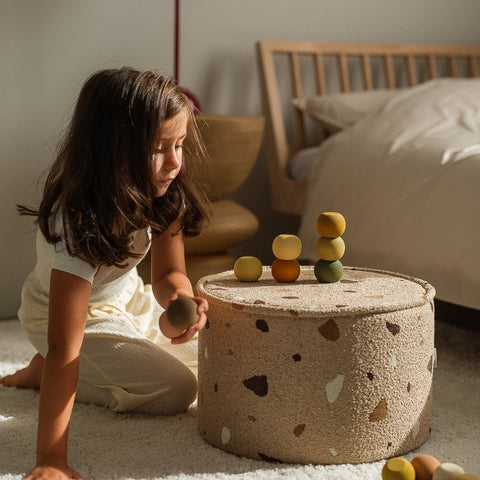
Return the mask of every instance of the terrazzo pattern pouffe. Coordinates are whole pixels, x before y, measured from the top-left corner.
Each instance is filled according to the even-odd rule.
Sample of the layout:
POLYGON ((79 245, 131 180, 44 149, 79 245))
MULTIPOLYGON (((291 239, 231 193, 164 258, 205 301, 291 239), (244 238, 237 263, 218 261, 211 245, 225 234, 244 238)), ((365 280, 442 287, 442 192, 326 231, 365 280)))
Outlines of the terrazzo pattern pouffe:
POLYGON ((341 281, 329 284, 318 283, 311 267, 302 267, 299 279, 291 284, 278 283, 272 278, 270 268, 264 267, 259 282, 247 283, 238 281, 232 271, 205 277, 197 284, 198 293, 209 300, 208 324, 199 334, 199 381, 198 414, 199 430, 207 442, 228 452, 252 458, 293 463, 335 464, 368 462, 402 454, 419 446, 430 436, 432 374, 435 361, 434 338, 434 288, 422 280, 387 272, 346 267, 341 281))

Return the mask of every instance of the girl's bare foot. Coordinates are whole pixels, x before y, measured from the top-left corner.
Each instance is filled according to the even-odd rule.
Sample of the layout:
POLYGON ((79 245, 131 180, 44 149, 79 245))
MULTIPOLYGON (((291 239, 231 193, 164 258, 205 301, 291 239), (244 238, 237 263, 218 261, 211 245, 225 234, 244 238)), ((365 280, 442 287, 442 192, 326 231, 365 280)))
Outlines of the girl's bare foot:
POLYGON ((36 354, 32 359, 27 367, 19 370, 16 373, 0 378, 0 384, 22 388, 40 389, 44 359, 40 354, 36 354))

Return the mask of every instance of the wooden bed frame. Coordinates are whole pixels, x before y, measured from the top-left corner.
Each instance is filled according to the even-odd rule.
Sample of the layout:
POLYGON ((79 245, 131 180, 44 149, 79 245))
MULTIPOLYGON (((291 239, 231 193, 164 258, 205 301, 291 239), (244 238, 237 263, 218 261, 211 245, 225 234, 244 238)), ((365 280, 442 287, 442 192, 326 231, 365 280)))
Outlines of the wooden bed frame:
POLYGON ((293 106, 291 99, 308 97, 304 92, 307 79, 314 86, 314 94, 324 95, 328 93, 385 88, 392 89, 407 86, 413 86, 429 79, 443 77, 479 77, 480 46, 409 45, 325 43, 294 41, 258 41, 257 48, 266 123, 266 143, 272 206, 276 210, 288 214, 299 215, 303 213, 306 200, 307 183, 293 180, 289 174, 289 162, 292 155, 309 145, 306 119, 303 112, 293 106), (336 85, 330 89, 332 78, 336 85))

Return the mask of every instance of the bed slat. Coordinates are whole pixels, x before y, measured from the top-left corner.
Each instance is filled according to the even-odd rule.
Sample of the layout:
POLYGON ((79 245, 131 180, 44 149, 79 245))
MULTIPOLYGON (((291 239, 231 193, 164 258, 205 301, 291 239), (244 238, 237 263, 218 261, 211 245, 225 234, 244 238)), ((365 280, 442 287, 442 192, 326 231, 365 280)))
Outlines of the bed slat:
POLYGON ((364 86, 365 90, 373 90, 372 74, 370 57, 368 54, 364 54, 361 56, 362 60, 362 69, 364 82, 364 86))
POLYGON ((314 58, 316 74, 315 73, 317 93, 324 95, 327 93, 325 76, 325 72, 323 64, 323 58, 322 54, 316 54, 314 58))
POLYGON ((393 89, 395 88, 395 82, 393 64, 392 55, 388 54, 384 56, 385 74, 386 75, 387 83, 388 88, 393 89))
POLYGON ((435 56, 433 55, 428 55, 428 64, 430 79, 434 79, 437 78, 437 71, 436 67, 435 56))
POLYGON ((450 74, 452 77, 456 77, 458 76, 458 72, 456 62, 456 58, 452 55, 450 55, 448 59, 449 61, 449 66, 450 74))
MULTIPOLYGON (((292 82, 292 92, 294 98, 303 98, 303 92, 301 80, 300 67, 299 62, 299 58, 297 53, 293 53, 289 56, 290 60, 290 70, 292 82)), ((295 108, 295 118, 297 129, 297 139, 298 145, 294 147, 290 150, 302 148, 306 143, 306 135, 304 122, 303 115, 301 111, 295 108)))
POLYGON ((348 70, 348 66, 347 59, 345 54, 339 54, 338 57, 338 63, 340 72, 341 88, 344 93, 350 92, 350 86, 348 70))
POLYGON ((300 73, 298 56, 296 53, 292 53, 289 57, 290 61, 290 70, 292 82, 292 92, 294 97, 299 98, 303 97, 300 73))
POLYGON ((408 55, 406 58, 407 65, 408 79, 409 86, 415 86, 417 83, 416 73, 415 66, 415 61, 413 55, 408 55))

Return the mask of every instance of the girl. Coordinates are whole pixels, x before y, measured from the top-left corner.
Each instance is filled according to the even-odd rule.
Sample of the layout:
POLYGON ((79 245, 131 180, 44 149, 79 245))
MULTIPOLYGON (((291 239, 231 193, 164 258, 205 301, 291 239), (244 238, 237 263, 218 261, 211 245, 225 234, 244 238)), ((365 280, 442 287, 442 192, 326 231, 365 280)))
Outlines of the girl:
POLYGON ((43 198, 38 211, 20 206, 21 213, 36 216, 39 227, 37 238, 37 264, 23 286, 19 315, 24 331, 38 352, 27 367, 0 380, 3 385, 40 389, 36 466, 28 478, 82 478, 67 464, 67 436, 74 400, 104 405, 116 411, 135 411, 156 414, 174 414, 185 410, 196 397, 196 377, 185 364, 196 359, 196 350, 189 341, 206 323, 207 301, 195 297, 185 271, 183 236, 199 234, 207 215, 207 202, 188 176, 188 155, 203 152, 191 104, 173 81, 154 72, 123 68, 97 72, 88 79, 81 90, 69 129, 46 180, 43 198), (169 324, 164 309, 177 296, 192 297, 197 304, 198 322, 192 327, 181 332, 169 324), (150 249, 152 285, 144 285, 135 267, 150 249))

